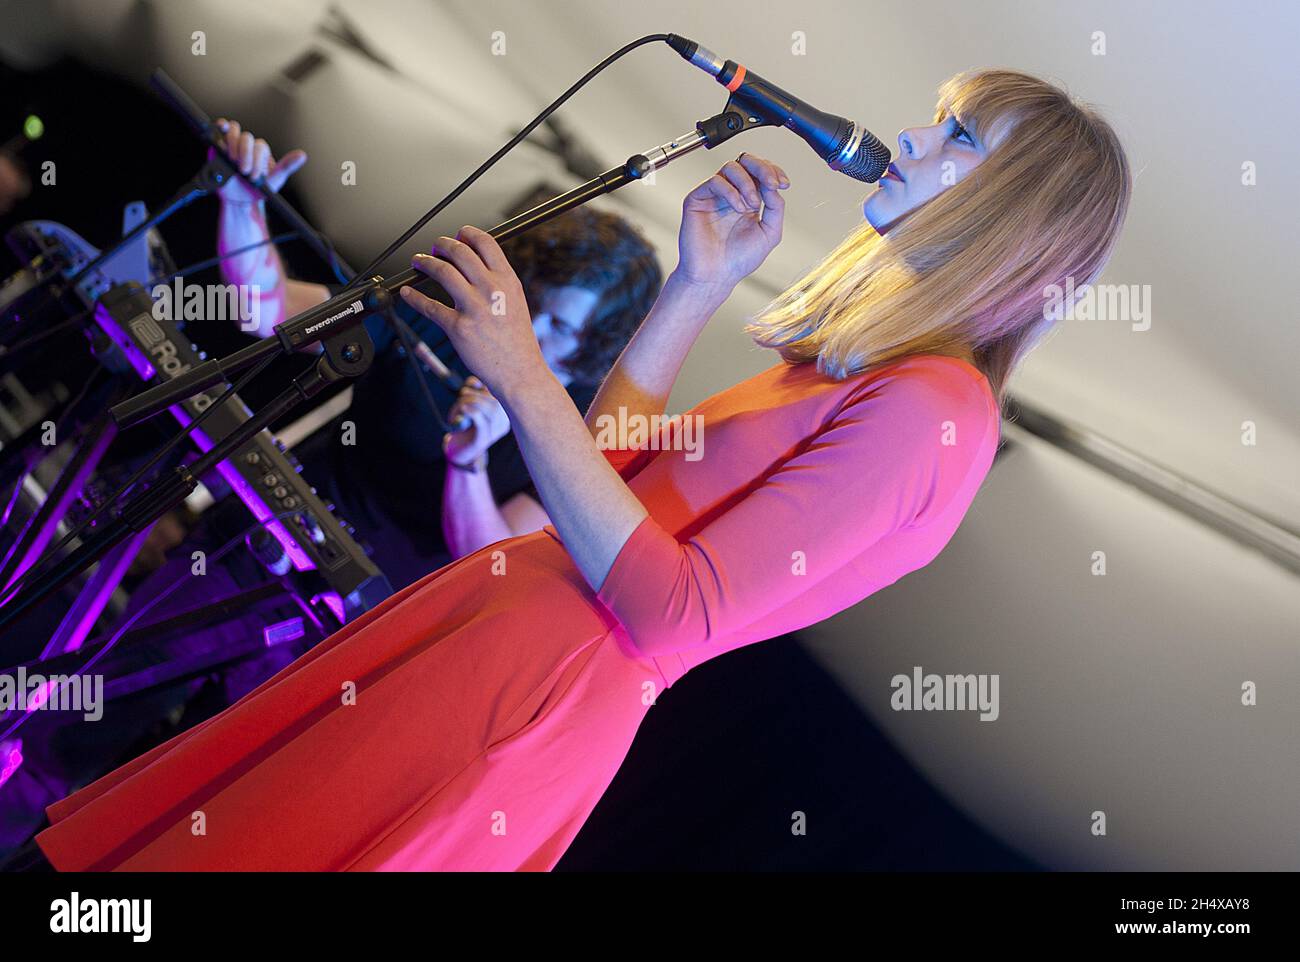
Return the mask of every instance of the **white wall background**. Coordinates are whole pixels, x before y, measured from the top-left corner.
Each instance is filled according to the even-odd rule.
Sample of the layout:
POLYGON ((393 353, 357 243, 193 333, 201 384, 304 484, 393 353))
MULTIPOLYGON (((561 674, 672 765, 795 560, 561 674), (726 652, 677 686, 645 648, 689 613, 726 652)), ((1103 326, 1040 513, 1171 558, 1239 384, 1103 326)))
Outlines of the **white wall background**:
MULTIPOLYGON (((1293 2, 1101 2, 819 0, 798 4, 478 0, 339 0, 334 6, 397 70, 390 70, 321 34, 331 6, 317 0, 63 1, 33 5, 0 1, 2 53, 34 62, 66 50, 140 80, 162 65, 211 113, 237 116, 281 147, 305 146, 313 158, 299 177, 316 220, 359 267, 594 62, 642 33, 677 31, 747 65, 825 109, 858 118, 889 142, 899 128, 930 119, 937 84, 966 67, 1008 65, 1053 79, 1105 111, 1119 129, 1138 177, 1128 228, 1103 281, 1151 287, 1152 328, 1135 333, 1126 322, 1066 322, 1023 368, 1012 387, 1024 401, 1081 424, 1257 511, 1300 529, 1300 317, 1294 292, 1297 239, 1300 78, 1294 55, 1300 12, 1293 2), (328 64, 296 86, 280 73, 309 47, 326 53, 328 64), (358 186, 340 187, 339 163, 357 162, 358 186), (191 55, 192 30, 206 31, 207 55, 191 55), (505 31, 506 55, 492 56, 493 31, 505 31), (1257 425, 1258 444, 1241 444, 1244 421, 1257 425), (1257 186, 1240 182, 1245 161, 1257 165, 1257 186), (807 55, 792 53, 794 31, 805 34, 807 55), (1105 32, 1106 55, 1093 55, 1095 31, 1105 32)), ((809 644, 935 782, 988 827, 1053 867, 1293 868, 1300 866, 1300 753, 1294 749, 1300 690, 1300 595, 1292 576, 1054 449, 1030 439, 999 463, 961 531, 936 563, 811 633, 809 644), (1003 719, 888 711, 888 678, 917 664, 938 671, 1002 673, 1003 719), (1238 688, 1246 679, 1260 683, 1260 707, 1241 708, 1238 688), (1111 835, 1091 837, 1088 816, 1107 810, 1111 835), (1091 553, 1107 551, 1109 575, 1090 575, 1091 553)), ((680 197, 740 149, 773 157, 791 173, 786 241, 708 326, 672 398, 677 410, 772 363, 740 334, 741 322, 856 224, 866 187, 829 171, 786 131, 749 132, 712 154, 701 151, 607 201, 641 223, 671 269, 680 197)), ((561 115, 607 166, 668 139, 722 108, 724 91, 663 46, 634 51, 565 106, 561 115)), ((525 145, 460 201, 426 236, 499 221, 499 206, 543 173, 564 186, 573 182, 544 151, 525 145)))

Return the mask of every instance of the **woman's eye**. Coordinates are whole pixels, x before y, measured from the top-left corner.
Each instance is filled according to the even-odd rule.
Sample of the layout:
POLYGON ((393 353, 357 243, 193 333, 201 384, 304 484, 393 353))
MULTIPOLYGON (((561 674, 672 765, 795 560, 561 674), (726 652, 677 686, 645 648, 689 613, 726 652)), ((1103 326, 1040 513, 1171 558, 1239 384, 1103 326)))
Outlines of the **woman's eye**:
POLYGON ((953 138, 958 139, 965 138, 967 142, 973 145, 973 139, 967 130, 960 124, 954 120, 954 125, 953 138))

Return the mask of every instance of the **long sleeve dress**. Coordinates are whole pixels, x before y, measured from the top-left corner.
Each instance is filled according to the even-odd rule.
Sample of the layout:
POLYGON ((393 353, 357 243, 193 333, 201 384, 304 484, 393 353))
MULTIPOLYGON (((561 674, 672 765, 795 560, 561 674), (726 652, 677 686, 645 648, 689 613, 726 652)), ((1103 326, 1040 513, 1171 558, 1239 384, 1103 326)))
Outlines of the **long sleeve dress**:
POLYGON ((703 426, 695 444, 667 450, 670 431, 637 447, 604 452, 649 513, 622 548, 598 593, 587 584, 552 527, 488 546, 416 582, 341 629, 232 706, 47 808, 51 824, 36 841, 59 870, 548 870, 558 861, 613 778, 655 696, 695 666, 733 649, 802 628, 841 611, 930 561, 949 542, 991 465, 1000 435, 1000 411, 984 375, 965 361, 941 355, 913 355, 841 381, 783 362, 707 400, 685 414, 703 426))

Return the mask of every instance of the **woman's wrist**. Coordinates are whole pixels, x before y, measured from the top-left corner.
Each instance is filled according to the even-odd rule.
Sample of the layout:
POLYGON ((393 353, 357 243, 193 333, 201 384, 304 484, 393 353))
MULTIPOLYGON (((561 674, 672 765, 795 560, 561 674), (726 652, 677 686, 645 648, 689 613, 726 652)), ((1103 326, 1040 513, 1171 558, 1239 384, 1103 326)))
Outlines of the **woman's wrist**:
POLYGON ((704 282, 693 279, 683 272, 680 263, 668 276, 661 291, 660 298, 694 308, 700 313, 710 317, 729 297, 736 285, 725 282, 704 282))
POLYGON ((533 403, 554 390, 568 398, 567 392, 560 383, 554 372, 544 361, 539 360, 537 364, 518 373, 507 382, 502 382, 499 387, 493 386, 490 391, 503 408, 509 421, 513 426, 517 412, 526 412, 533 403))
POLYGON ((705 283, 693 280, 680 273, 680 267, 669 274, 641 328, 689 329, 698 333, 731 295, 732 287, 721 283, 705 283))

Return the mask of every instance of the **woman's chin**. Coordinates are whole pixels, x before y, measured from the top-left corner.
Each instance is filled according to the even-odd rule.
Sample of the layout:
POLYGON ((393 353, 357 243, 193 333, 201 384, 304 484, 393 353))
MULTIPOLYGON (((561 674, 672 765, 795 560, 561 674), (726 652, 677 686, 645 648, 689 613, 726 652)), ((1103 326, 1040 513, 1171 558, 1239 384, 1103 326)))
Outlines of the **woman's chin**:
POLYGON ((879 233, 883 233, 892 218, 881 209, 881 205, 873 203, 877 195, 874 194, 863 203, 863 215, 867 222, 879 233))

